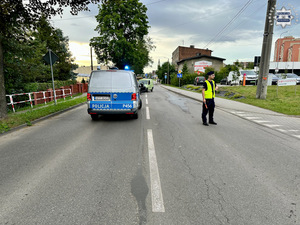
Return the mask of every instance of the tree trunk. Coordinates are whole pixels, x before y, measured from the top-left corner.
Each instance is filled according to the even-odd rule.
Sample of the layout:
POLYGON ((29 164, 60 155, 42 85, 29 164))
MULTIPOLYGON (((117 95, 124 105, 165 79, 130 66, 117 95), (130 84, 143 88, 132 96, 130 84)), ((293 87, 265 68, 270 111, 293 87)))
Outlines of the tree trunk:
POLYGON ((2 40, 0 36, 0 119, 6 117, 7 113, 6 93, 5 89, 4 78, 4 62, 3 53, 2 40))

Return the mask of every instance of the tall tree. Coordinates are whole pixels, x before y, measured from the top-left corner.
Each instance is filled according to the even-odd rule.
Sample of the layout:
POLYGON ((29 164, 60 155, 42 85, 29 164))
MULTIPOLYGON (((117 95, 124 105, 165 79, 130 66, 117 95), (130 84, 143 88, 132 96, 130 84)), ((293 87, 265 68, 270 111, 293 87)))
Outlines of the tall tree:
POLYGON ((92 38, 90 44, 95 50, 98 59, 102 62, 113 62, 118 68, 123 68, 128 65, 138 73, 142 73, 144 67, 148 65, 151 61, 149 53, 153 46, 150 38, 146 38, 148 31, 148 18, 146 14, 147 9, 146 6, 139 2, 139 0, 103 0, 101 5, 99 7, 99 13, 96 17, 98 23, 99 23, 95 30, 99 32, 99 36, 92 38))
POLYGON ((29 4, 23 5, 23 0, 1 0, 0 5, 0 118, 5 117, 7 113, 6 104, 6 95, 4 80, 4 58, 3 56, 6 49, 4 43, 10 42, 14 39, 18 40, 24 36, 27 28, 35 25, 35 21, 43 14, 47 17, 51 17, 53 15, 62 15, 65 6, 70 6, 70 11, 74 16, 80 11, 84 10, 88 10, 88 3, 96 3, 101 0, 74 0, 70 1, 62 0, 51 0, 47 1, 39 0, 29 0, 29 4))

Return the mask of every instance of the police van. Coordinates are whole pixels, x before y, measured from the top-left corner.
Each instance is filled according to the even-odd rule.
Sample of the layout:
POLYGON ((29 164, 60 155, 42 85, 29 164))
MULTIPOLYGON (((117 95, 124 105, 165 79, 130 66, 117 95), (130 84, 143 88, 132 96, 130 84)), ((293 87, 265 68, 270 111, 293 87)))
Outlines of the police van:
POLYGON ((138 119, 138 111, 142 106, 142 101, 140 97, 140 92, 137 80, 135 75, 132 71, 124 70, 118 70, 115 69, 111 70, 98 70, 91 73, 88 89, 87 98, 88 114, 90 114, 92 119, 97 120, 99 115, 112 114, 125 114, 132 115, 133 119, 138 119))

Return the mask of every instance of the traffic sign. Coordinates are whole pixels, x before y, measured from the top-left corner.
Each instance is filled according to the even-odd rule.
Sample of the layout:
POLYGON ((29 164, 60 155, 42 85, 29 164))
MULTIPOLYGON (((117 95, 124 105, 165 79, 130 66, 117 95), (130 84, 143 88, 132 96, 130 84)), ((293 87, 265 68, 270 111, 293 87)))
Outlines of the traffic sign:
POLYGON ((50 65, 52 65, 59 59, 57 55, 55 54, 50 50, 45 54, 46 55, 42 58, 50 65), (50 56, 51 54, 51 58, 50 56))
POLYGON ((182 78, 182 74, 180 73, 178 73, 177 76, 178 78, 182 78))

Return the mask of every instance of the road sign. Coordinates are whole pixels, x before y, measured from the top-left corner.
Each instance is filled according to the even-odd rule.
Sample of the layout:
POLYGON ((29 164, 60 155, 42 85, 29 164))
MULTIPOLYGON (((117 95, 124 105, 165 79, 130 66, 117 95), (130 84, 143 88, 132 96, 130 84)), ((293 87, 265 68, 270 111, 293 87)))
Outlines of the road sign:
POLYGON ((51 50, 47 52, 43 58, 49 65, 52 65, 59 59, 57 55, 55 54, 51 51, 51 50), (51 53, 51 57, 50 59, 50 55, 51 53))
POLYGON ((290 78, 286 79, 278 80, 277 85, 280 86, 287 86, 296 85, 297 83, 297 79, 293 79, 290 78))
POLYGON ((177 76, 178 78, 182 78, 182 74, 180 73, 178 73, 177 76))

